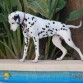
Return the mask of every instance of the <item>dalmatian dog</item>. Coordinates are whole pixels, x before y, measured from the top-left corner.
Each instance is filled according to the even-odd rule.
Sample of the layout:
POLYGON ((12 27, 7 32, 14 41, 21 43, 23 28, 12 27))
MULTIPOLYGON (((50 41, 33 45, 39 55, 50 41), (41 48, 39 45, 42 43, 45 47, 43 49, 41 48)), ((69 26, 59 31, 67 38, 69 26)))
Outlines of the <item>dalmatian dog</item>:
POLYGON ((62 56, 56 59, 58 60, 62 60, 66 54, 67 52, 67 50, 62 46, 61 42, 61 38, 64 39, 65 42, 71 47, 77 51, 81 58, 82 61, 83 59, 83 55, 79 48, 75 46, 75 45, 72 40, 71 35, 70 28, 76 28, 74 29, 81 27, 82 23, 82 21, 79 22, 81 23, 77 26, 71 25, 67 25, 57 21, 51 20, 43 19, 39 17, 26 13, 19 11, 15 11, 17 12, 14 12, 10 14, 9 13, 8 20, 10 24, 10 28, 12 31, 16 31, 16 30, 20 24, 21 27, 22 25, 22 29, 24 37, 25 44, 24 49, 24 53, 22 58, 23 59, 19 60, 23 62, 25 59, 27 54, 27 50, 29 45, 29 41, 30 37, 32 37, 34 42, 35 50, 36 55, 34 60, 33 61, 33 62, 37 62, 38 61, 39 53, 39 39, 46 37, 53 36, 52 41, 54 45, 62 51, 62 56))

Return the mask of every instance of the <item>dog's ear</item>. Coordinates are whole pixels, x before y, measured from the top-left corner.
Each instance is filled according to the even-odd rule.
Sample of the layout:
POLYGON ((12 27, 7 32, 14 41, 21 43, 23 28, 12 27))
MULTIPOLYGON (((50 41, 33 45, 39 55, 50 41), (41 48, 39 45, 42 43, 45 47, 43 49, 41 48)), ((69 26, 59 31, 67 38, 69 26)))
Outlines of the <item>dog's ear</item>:
POLYGON ((19 14, 16 15, 12 18, 17 22, 15 23, 20 24, 20 18, 19 14))

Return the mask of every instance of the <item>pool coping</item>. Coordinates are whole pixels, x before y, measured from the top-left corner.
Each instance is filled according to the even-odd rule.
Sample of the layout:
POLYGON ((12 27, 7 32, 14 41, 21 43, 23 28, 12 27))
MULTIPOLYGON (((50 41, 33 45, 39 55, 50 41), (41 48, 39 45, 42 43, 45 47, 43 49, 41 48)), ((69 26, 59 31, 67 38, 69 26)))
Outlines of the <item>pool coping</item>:
POLYGON ((25 62, 19 62, 19 60, 15 59, 0 59, 0 70, 4 70, 9 71, 7 70, 16 71, 83 71, 83 61, 79 60, 64 60, 60 61, 52 60, 39 60, 39 62, 37 63, 32 63, 32 61, 30 60, 25 60, 25 62))

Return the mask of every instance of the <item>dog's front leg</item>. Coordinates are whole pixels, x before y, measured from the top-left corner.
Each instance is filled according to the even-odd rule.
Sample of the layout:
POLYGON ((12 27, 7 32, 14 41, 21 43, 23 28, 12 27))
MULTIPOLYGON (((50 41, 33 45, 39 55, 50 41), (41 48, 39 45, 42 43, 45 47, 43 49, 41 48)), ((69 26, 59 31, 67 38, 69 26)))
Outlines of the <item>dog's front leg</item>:
POLYGON ((25 36, 24 41, 25 41, 24 52, 22 59, 19 61, 23 62, 25 59, 27 55, 27 53, 29 42, 29 38, 26 38, 25 36))
POLYGON ((34 44, 35 48, 35 51, 36 55, 34 60, 32 61, 34 62, 38 62, 39 52, 39 38, 37 37, 33 37, 34 44))

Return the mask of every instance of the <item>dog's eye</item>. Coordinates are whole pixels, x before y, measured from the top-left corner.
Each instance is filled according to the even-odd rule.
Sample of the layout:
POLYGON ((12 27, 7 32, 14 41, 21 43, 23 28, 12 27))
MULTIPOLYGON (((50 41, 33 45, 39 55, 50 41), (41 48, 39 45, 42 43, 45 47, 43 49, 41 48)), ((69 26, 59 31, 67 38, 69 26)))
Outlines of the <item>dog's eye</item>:
POLYGON ((12 24, 14 24, 13 22, 12 24))

